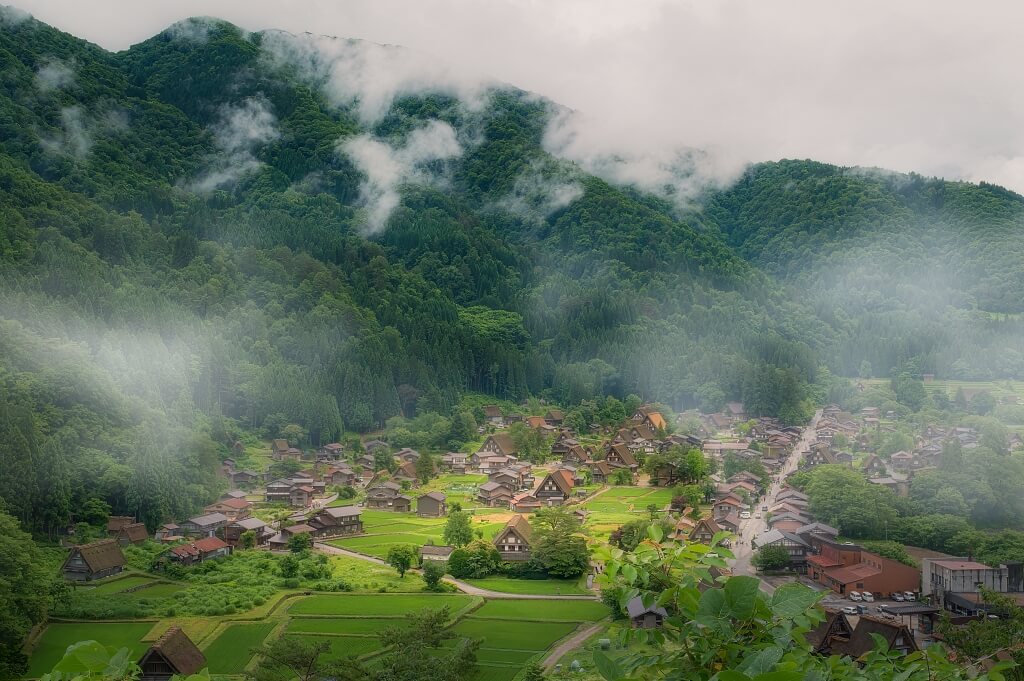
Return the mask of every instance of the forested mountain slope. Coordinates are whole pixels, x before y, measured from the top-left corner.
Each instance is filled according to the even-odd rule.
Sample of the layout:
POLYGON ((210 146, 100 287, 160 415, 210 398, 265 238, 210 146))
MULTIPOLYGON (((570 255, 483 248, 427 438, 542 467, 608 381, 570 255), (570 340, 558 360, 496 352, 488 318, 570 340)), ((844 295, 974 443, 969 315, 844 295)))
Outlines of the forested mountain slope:
POLYGON ((1013 312, 1022 271, 1013 264, 1021 197, 994 188, 858 173, 803 161, 755 166, 732 189, 705 198, 702 210, 685 214, 634 188, 616 186, 544 151, 543 134, 558 106, 505 85, 462 81, 426 67, 399 48, 270 31, 251 35, 215 19, 186 21, 115 55, 6 9, 0 16, 0 415, 2 465, 24 474, 4 476, 0 494, 33 531, 54 530, 70 505, 95 495, 152 523, 187 512, 211 497, 218 451, 242 428, 269 434, 290 422, 303 426, 312 444, 377 427, 392 415, 452 411, 466 390, 517 401, 534 394, 567 404, 598 395, 635 393, 679 408, 742 399, 750 410, 799 421, 829 389, 829 370, 849 373, 868 358, 878 375, 910 362, 941 373, 1024 372, 1019 345, 996 356, 976 351, 989 338, 1019 344, 1018 321, 967 311, 1013 312), (960 242, 937 238, 929 216, 978 241, 947 277, 934 269, 960 242), (929 282, 895 275, 908 261, 933 270, 943 303, 919 306, 915 297, 931 294, 929 282))
POLYGON ((996 378, 1019 375, 1024 368, 1021 315, 1024 310, 1024 197, 994 185, 943 181, 876 170, 842 168, 808 161, 784 161, 753 166, 731 189, 710 198, 701 217, 744 256, 790 286, 838 331, 841 340, 832 359, 834 370, 853 376, 866 359, 878 375, 910 361, 912 370, 959 378, 996 378))

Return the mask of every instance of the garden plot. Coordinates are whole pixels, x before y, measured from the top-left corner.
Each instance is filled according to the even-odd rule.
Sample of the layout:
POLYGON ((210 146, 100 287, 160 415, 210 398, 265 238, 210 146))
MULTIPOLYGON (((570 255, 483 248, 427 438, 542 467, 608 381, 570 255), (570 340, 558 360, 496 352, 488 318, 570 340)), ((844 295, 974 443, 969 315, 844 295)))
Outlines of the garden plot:
POLYGON ((399 594, 362 594, 340 595, 331 594, 305 597, 295 602, 289 609, 290 615, 334 615, 366 617, 398 617, 424 609, 439 609, 448 605, 453 614, 472 603, 473 597, 465 595, 399 594))
POLYGON ((58 623, 50 624, 43 633, 30 658, 29 677, 36 678, 51 671, 54 665, 61 660, 68 646, 83 640, 95 640, 104 645, 118 648, 125 647, 129 648, 133 655, 141 655, 151 644, 142 641, 153 626, 153 622, 136 622, 134 623, 58 623))
POLYGON ((556 621, 578 622, 587 621, 596 621, 610 615, 610 608, 599 601, 575 600, 512 600, 494 599, 486 602, 483 606, 472 613, 471 619, 485 618, 500 619, 535 620, 545 622, 556 621))
POLYGON ((250 649, 260 646, 276 625, 271 622, 242 624, 230 624, 224 630, 203 652, 206 657, 210 672, 216 674, 241 674, 251 659, 250 649))

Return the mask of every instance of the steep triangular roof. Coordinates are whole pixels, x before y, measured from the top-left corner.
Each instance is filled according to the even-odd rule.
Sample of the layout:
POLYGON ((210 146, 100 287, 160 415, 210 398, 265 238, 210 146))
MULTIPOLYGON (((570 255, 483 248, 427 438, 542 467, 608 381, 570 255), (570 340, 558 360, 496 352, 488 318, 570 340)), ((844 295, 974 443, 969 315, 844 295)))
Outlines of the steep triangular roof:
POLYGON ((141 668, 144 662, 156 654, 170 665, 176 674, 185 676, 195 674, 206 666, 206 658, 179 626, 172 626, 145 652, 139 662, 141 668))
POLYGON ((97 572, 120 566, 124 566, 126 561, 119 545, 115 539, 106 539, 72 548, 72 556, 77 551, 92 572, 97 572))
POLYGON ((517 514, 510 519, 496 538, 505 535, 509 530, 513 531, 520 537, 528 542, 531 538, 532 534, 532 528, 525 516, 517 514))

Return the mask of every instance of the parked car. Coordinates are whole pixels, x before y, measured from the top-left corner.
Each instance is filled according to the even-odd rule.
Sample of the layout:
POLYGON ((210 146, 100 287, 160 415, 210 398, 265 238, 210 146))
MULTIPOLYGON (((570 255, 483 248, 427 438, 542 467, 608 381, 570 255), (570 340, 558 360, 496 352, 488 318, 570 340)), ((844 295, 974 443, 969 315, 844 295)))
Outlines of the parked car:
POLYGON ((876 611, 880 613, 888 613, 888 606, 885 604, 881 604, 876 607, 876 611))
POLYGON ((916 601, 917 597, 916 593, 912 591, 905 591, 904 594, 906 601, 916 601))
POLYGON ((864 601, 867 602, 874 602, 874 597, 872 593, 870 592, 863 592, 862 595, 864 601))
POLYGON ((768 507, 766 504, 764 507, 763 505, 761 509, 763 513, 768 511, 768 507))
POLYGON ((854 606, 846 606, 842 608, 842 612, 845 614, 855 615, 859 613, 858 608, 854 606))
POLYGON ((858 602, 862 601, 862 597, 860 593, 856 591, 851 591, 848 596, 850 601, 858 602))
POLYGON ((894 592, 891 594, 892 600, 893 600, 897 602, 904 602, 905 598, 902 593, 898 592, 894 592))
POLYGON ((743 519, 750 519, 752 514, 748 511, 744 511, 740 513, 740 518, 743 519))
POLYGON ((762 517, 762 515, 759 511, 755 516, 756 519, 761 519, 762 517))

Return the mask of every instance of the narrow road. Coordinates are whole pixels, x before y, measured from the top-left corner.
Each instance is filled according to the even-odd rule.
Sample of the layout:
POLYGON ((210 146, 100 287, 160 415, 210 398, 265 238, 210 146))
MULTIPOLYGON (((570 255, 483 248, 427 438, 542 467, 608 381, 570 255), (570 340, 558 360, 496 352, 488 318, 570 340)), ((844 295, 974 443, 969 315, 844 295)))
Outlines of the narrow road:
MULTIPOLYGON (((446 576, 443 581, 455 585, 462 593, 490 598, 529 600, 598 600, 597 595, 567 595, 545 594, 517 594, 493 591, 480 588, 452 577, 446 576)), ((389 566, 384 560, 352 551, 321 543, 315 543, 314 548, 326 554, 333 555, 339 555, 358 559, 378 565, 389 566)), ((408 572, 419 573, 419 569, 410 569, 408 572)))
MULTIPOLYGON (((734 560, 729 565, 734 575, 755 575, 751 564, 754 540, 768 529, 766 514, 760 507, 766 506, 770 508, 775 505, 777 496, 781 491, 786 477, 797 469, 804 455, 816 440, 815 428, 822 414, 819 409, 809 424, 803 431, 802 436, 786 460, 776 479, 769 488, 763 500, 758 501, 751 518, 741 522, 737 542, 733 547, 734 560), (762 518, 756 518, 760 514, 762 518)), ((762 580, 760 589, 771 594, 775 587, 762 580)))
POLYGON ((563 640, 542 662, 543 667, 547 670, 551 670, 564 655, 577 648, 590 637, 602 629, 604 624, 595 624, 580 631, 568 639, 563 640))

